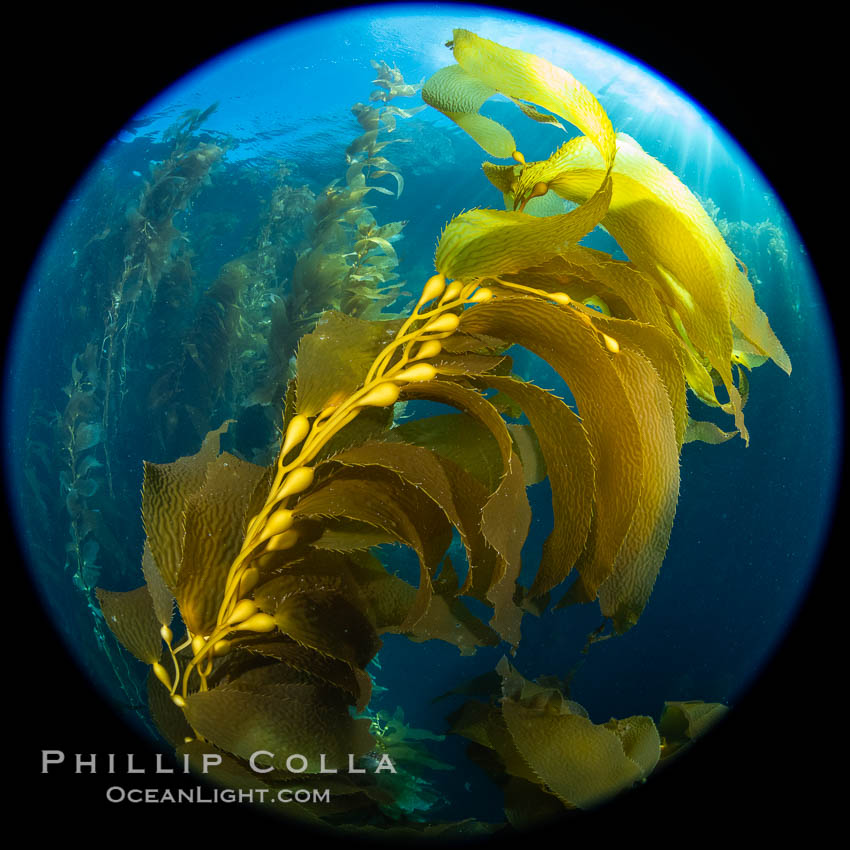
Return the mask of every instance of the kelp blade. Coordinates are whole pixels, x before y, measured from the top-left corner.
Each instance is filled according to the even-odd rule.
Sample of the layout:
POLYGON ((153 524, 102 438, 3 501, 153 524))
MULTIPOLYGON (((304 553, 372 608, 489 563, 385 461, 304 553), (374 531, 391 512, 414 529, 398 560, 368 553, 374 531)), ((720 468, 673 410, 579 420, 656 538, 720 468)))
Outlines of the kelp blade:
MULTIPOLYGON (((474 210, 454 218, 443 232, 436 254, 436 268, 450 277, 465 278, 516 271, 542 262, 557 253, 557 249, 577 241, 590 232, 603 217, 609 203, 611 190, 607 173, 598 176, 592 195, 581 207, 563 215, 540 218, 523 214, 488 210, 474 210)), ((500 45, 462 29, 456 29, 452 44, 456 60, 468 76, 510 97, 531 102, 548 109, 578 127, 599 153, 608 170, 613 163, 615 154, 615 135, 609 119, 595 97, 569 73, 534 55, 500 45)))

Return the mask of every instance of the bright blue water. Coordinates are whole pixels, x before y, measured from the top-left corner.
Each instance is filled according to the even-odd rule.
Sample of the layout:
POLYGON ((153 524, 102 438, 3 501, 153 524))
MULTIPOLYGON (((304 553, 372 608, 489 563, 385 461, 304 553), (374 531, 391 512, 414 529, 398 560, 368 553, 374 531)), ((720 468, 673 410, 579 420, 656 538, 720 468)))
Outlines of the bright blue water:
MULTIPOLYGON (((732 235, 730 241, 758 279, 755 295, 794 363, 790 379, 770 363, 754 372, 746 415, 752 444, 688 445, 683 451, 681 496, 670 548, 653 595, 638 625, 623 637, 594 645, 587 657, 580 654, 586 635, 600 623, 592 607, 551 613, 540 621, 527 616, 515 664, 528 677, 574 671, 572 694, 597 722, 637 713, 657 716, 665 698, 736 702, 785 632, 811 580, 830 520, 841 454, 842 402, 833 336, 823 297, 793 225, 759 171, 714 121, 661 79, 602 45, 532 20, 467 7, 393 6, 376 15, 367 9, 298 24, 233 51, 180 82, 143 111, 137 131, 120 133, 78 186, 46 242, 21 304, 11 345, 5 410, 7 478, 30 565, 54 621, 77 651, 81 664, 111 698, 126 702, 86 625, 91 616, 63 570, 63 527, 48 535, 16 496, 32 486, 24 474, 29 416, 39 405, 61 409, 70 366, 68 352, 78 352, 85 341, 70 339, 75 253, 94 236, 89 225, 101 197, 98 178, 108 172, 116 195, 133 200, 151 163, 164 156, 160 133, 186 109, 220 105, 200 132, 233 136, 239 141, 195 203, 192 215, 229 208, 233 226, 195 258, 195 273, 207 286, 223 263, 237 255, 258 213, 257 198, 221 175, 252 174, 258 187, 271 180, 271 162, 282 158, 295 165, 293 183, 317 190, 345 173, 344 148, 361 131, 348 110, 370 96, 373 58, 397 64, 408 82, 418 82, 452 60, 443 44, 458 26, 541 55, 568 69, 598 95, 617 129, 628 132, 730 222, 775 224, 788 252, 781 262, 768 250, 766 236, 732 235)), ((479 170, 482 151, 444 117, 428 110, 399 125, 395 136, 414 140, 384 149, 406 177, 401 199, 374 199, 377 221, 409 220, 399 249, 402 276, 413 290, 430 274, 433 245, 449 217, 473 206, 498 206, 498 198, 479 170)), ((505 648, 482 650, 473 659, 460 659, 455 648, 433 642, 422 645, 390 637, 381 652, 378 680, 387 690, 376 707, 404 706, 408 723, 438 731, 460 698, 431 705, 431 698, 494 666, 505 648)), ((112 530, 130 559, 126 573, 102 576, 99 583, 118 590, 134 586, 142 537, 138 500, 142 459, 166 461, 145 448, 148 422, 132 422, 117 461, 117 491, 127 525, 112 530)), ((450 805, 440 816, 501 819, 499 796, 476 767, 464 767, 439 777, 450 805)), ((507 102, 492 101, 484 111, 510 125, 528 158, 544 157, 564 139, 559 130, 525 121, 507 102)), ((526 552, 532 562, 547 532, 545 483, 531 491, 532 504, 540 509, 526 552)), ((445 762, 464 764, 464 742, 450 738, 434 749, 445 762)), ((555 379, 530 360, 520 362, 528 375, 551 387, 555 379)), ((605 234, 593 234, 589 245, 607 247, 605 234)), ((691 411, 697 419, 711 415, 695 402, 691 411)), ((46 492, 56 494, 59 482, 42 480, 46 492)), ((403 107, 419 104, 412 99, 392 101, 403 107)))

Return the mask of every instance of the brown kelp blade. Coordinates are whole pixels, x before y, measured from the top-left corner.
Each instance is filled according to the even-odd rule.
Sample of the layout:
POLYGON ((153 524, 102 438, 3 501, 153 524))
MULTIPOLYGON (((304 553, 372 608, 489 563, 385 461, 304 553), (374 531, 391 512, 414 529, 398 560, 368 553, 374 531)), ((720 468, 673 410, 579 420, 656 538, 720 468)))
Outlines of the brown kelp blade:
POLYGON ((114 592, 97 588, 96 593, 106 623, 122 645, 126 648, 138 659, 148 664, 153 664, 159 661, 162 648, 159 623, 154 612, 153 601, 146 585, 142 585, 134 590, 125 592, 114 592))
POLYGON ((266 480, 267 468, 241 460, 226 451, 207 465, 206 480, 200 489, 187 500, 184 512, 184 544, 175 593, 184 622, 193 634, 209 634, 215 626, 229 568, 241 548, 244 536, 244 525, 252 498, 259 483, 266 480))
POLYGON ((350 718, 343 694, 328 687, 303 684, 282 684, 262 690, 242 690, 232 686, 223 686, 204 692, 190 695, 187 699, 186 716, 193 728, 208 741, 226 751, 246 760, 260 751, 271 752, 271 766, 282 768, 288 755, 294 753, 302 754, 317 771, 323 754, 327 768, 347 768, 349 754, 359 756, 373 749, 374 742, 369 732, 369 720, 350 718))
POLYGON ((374 525, 414 550, 420 562, 420 582, 417 598, 402 626, 402 630, 411 629, 426 612, 433 592, 432 579, 451 539, 451 530, 444 514, 432 500, 404 482, 398 475, 373 468, 341 471, 298 502, 294 515, 308 517, 344 517, 374 525))
POLYGON ((461 328, 470 333, 478 332, 499 337, 510 343, 519 343, 544 358, 556 369, 572 392, 589 438, 592 455, 596 462, 594 515, 596 533, 590 537, 580 567, 587 598, 593 599, 599 586, 608 576, 630 524, 641 491, 642 450, 639 430, 622 382, 611 361, 616 356, 605 348, 587 317, 570 307, 562 307, 536 299, 507 297, 477 307, 462 318, 461 328))
POLYGON ((562 400, 532 384, 507 377, 487 376, 487 384, 503 391, 518 402, 528 417, 539 441, 551 487, 555 520, 553 532, 545 543, 539 567, 530 591, 531 596, 538 596, 558 586, 564 581, 583 550, 589 533, 595 490, 595 468, 587 433, 579 418, 562 400))
POLYGON ((167 464, 145 463, 142 497, 142 515, 148 542, 155 561, 165 583, 172 592, 176 589, 177 578, 182 557, 184 532, 184 514, 189 498, 201 489, 206 478, 207 465, 219 455, 221 434, 227 430, 229 422, 225 422, 221 427, 208 433, 199 452, 167 464))
POLYGON ((376 356, 387 343, 391 341, 397 328, 396 323, 383 321, 369 322, 352 318, 338 312, 328 312, 322 316, 313 332, 302 338, 298 348, 297 373, 297 412, 310 417, 325 407, 340 402, 362 384, 368 370, 376 356))

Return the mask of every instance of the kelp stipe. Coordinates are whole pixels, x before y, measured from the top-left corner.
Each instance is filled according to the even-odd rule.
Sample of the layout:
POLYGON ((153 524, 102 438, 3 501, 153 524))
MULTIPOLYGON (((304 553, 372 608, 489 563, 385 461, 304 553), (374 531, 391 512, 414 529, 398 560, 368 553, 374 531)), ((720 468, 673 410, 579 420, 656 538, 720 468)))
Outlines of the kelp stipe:
MULTIPOLYGON (((99 593, 107 621, 127 648, 151 666, 150 708, 164 735, 191 758, 212 750, 223 759, 219 780, 275 789, 290 780, 286 756, 297 751, 309 763, 299 782, 324 782, 322 767, 342 771, 333 780, 340 799, 332 814, 306 804, 291 813, 344 827, 385 828, 406 809, 380 784, 381 716, 364 716, 374 684, 367 670, 387 633, 451 642, 464 654, 504 641, 515 651, 526 611, 542 613, 575 568, 577 576, 558 605, 595 601, 618 634, 634 625, 646 605, 665 554, 678 500, 680 447, 692 438, 718 442, 730 435, 688 416, 686 390, 732 414, 741 437, 747 384, 741 370, 769 357, 791 368, 734 257, 692 194, 629 137, 617 135, 596 99, 569 74, 536 57, 457 30, 451 43, 457 63, 427 80, 422 93, 494 156, 513 159, 513 165, 485 165, 486 176, 503 191, 508 209, 468 211, 449 222, 436 249, 436 270, 407 318, 358 318, 329 310, 298 344, 295 379, 287 389, 281 447, 276 462, 266 468, 219 450, 224 426, 208 434, 198 454, 167 464, 146 464, 142 510, 147 539, 143 565, 147 584, 127 594, 99 593), (507 130, 477 112, 495 90, 509 95, 532 120, 560 123, 524 101, 551 112, 584 132, 543 162, 527 163, 507 130), (520 585, 521 552, 532 518, 525 486, 548 474, 555 522, 530 587, 520 585), (577 411, 553 394, 514 375, 506 350, 517 343, 546 360, 571 388, 577 411), (390 572, 372 548, 390 541, 412 549, 420 567, 416 588, 390 572), (416 398, 442 402, 459 412, 395 425, 395 404, 416 398), (630 259, 626 263, 576 244, 600 222, 619 239, 630 259), (446 554, 456 530, 466 558, 464 575, 446 554), (552 192, 580 204, 568 213, 548 215, 552 192), (464 595, 492 609, 486 624, 461 601, 464 595), (187 634, 174 643, 172 596, 187 634), (367 754, 374 772, 343 773, 367 754), (503 413, 524 412, 529 424, 509 427, 503 413), (264 774, 257 776, 252 758, 262 750, 264 774), (718 401, 714 383, 725 385, 730 401, 718 401)), ((643 715, 595 725, 559 682, 525 680, 504 658, 490 702, 469 701, 452 719, 452 731, 472 741, 471 755, 501 784, 509 822, 524 827, 568 809, 591 807, 650 775, 658 763, 701 733, 725 709, 705 703, 669 703, 659 726, 643 715)), ((464 833, 464 823, 442 827, 464 833)))

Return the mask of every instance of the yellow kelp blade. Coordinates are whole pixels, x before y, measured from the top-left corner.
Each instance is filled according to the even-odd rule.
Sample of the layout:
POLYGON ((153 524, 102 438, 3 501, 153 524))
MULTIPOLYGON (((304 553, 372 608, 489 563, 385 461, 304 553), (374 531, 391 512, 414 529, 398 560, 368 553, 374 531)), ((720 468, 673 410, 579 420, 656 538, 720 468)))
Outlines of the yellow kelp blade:
POLYGON ((273 615, 280 632, 289 636, 299 644, 356 667, 364 668, 380 648, 381 642, 374 629, 363 614, 340 594, 318 590, 289 593, 278 605, 273 615))
POLYGON ((515 104, 526 116, 539 123, 546 123, 554 125, 563 130, 565 129, 561 123, 553 116, 545 113, 541 113, 532 106, 521 101, 515 98, 511 98, 515 104))
POLYGON ((339 594, 364 612, 368 612, 368 604, 359 591, 349 569, 349 559, 341 553, 311 550, 308 549, 301 558, 290 564, 280 573, 261 577, 259 585, 254 591, 253 598, 259 608, 266 613, 273 614, 280 604, 289 596, 295 593, 318 591, 339 594))
POLYGON ((719 444, 727 441, 735 436, 737 432, 726 432, 721 429, 714 423, 707 421, 698 421, 688 418, 687 427, 684 438, 684 443, 694 442, 698 441, 710 444, 719 444))
POLYGON ((297 412, 309 417, 319 412, 323 407, 338 403, 361 386, 368 370, 377 355, 386 344, 392 340, 399 324, 392 322, 370 322, 356 319, 338 312, 330 311, 323 314, 312 333, 302 337, 298 347, 297 360, 297 412))
POLYGON ((496 489, 489 497, 481 512, 480 529, 485 539, 498 555, 497 563, 488 562, 472 564, 462 591, 488 601, 494 605, 494 615, 490 625, 506 640, 515 645, 519 642, 522 611, 513 602, 516 580, 520 572, 520 552, 530 524, 531 514, 525 491, 522 464, 513 449, 510 433, 497 410, 481 394, 448 380, 408 384, 402 391, 402 398, 422 398, 451 405, 471 415, 489 429, 498 443, 503 465, 503 474, 496 489))
POLYGON ((275 658, 298 671, 319 679, 342 690, 352 698, 359 706, 367 704, 372 691, 371 680, 368 675, 347 663, 320 653, 284 637, 261 643, 251 642, 240 647, 249 653, 265 658, 275 658))
POLYGON ((382 646, 372 622, 368 601, 360 592, 347 567, 350 562, 344 555, 322 551, 312 552, 308 551, 303 560, 286 568, 282 573, 261 584, 254 594, 255 603, 264 612, 273 616, 280 632, 307 649, 357 668, 364 668, 382 646))
POLYGON ((645 716, 632 716, 624 719, 613 718, 604 725, 620 738, 626 756, 637 764, 641 770, 643 777, 648 776, 654 769, 659 761, 661 740, 658 730, 652 718, 645 716))
POLYGON ((378 408, 364 408, 354 419, 334 434, 316 454, 316 462, 324 460, 343 449, 374 439, 381 439, 385 431, 391 427, 393 418, 393 407, 378 408))
POLYGON ((439 595, 435 594, 425 615, 407 635, 411 641, 420 642, 436 639, 455 645, 463 656, 474 654, 478 646, 496 646, 500 641, 498 634, 471 613, 461 601, 447 594, 439 595))
POLYGON ((614 156, 614 133, 608 116, 592 93, 569 73, 544 59, 523 51, 503 46, 463 29, 454 29, 452 45, 455 59, 464 70, 486 85, 510 97, 534 103, 563 118, 575 126, 590 138, 605 161, 610 164, 614 156))
POLYGON ((175 589, 175 594, 183 621, 193 634, 209 634, 214 628, 224 592, 229 568, 240 549, 244 538, 244 522, 256 487, 266 478, 267 468, 244 461, 226 452, 207 465, 206 480, 200 490, 187 500, 184 512, 184 530, 183 551, 175 589))
POLYGON ((427 80, 422 90, 423 100, 446 115, 472 137, 487 153, 500 158, 510 157, 517 147, 510 132, 499 123, 479 114, 480 107, 496 91, 465 71, 457 64, 439 70, 427 80))
MULTIPOLYGON (((610 190, 605 172, 613 164, 615 153, 615 135, 609 119, 595 97, 569 73, 534 55, 500 45, 462 29, 456 29, 452 43, 455 57, 465 74, 455 71, 443 78, 435 74, 432 90, 439 90, 449 82, 470 87, 473 79, 484 85, 477 98, 468 98, 477 110, 486 87, 514 98, 537 104, 560 116, 582 130, 605 164, 604 173, 598 176, 593 191, 582 207, 567 214, 537 220, 516 213, 476 210, 458 216, 446 227, 437 250, 436 268, 450 277, 465 278, 516 271, 544 261, 554 255, 560 247, 579 240, 597 225, 607 208, 610 190)), ((434 104, 441 109, 443 101, 434 98, 434 104)), ((509 156, 511 151, 493 155, 509 156)))
POLYGON ((147 541, 144 546, 142 560, 142 568, 148 590, 151 596, 156 617, 163 626, 170 626, 174 612, 174 598, 164 581, 158 569, 147 541))
POLYGON ((611 181, 606 178, 601 188, 587 202, 567 213, 543 218, 519 212, 475 209, 455 217, 446 227, 438 244, 435 259, 436 270, 451 278, 471 279, 477 277, 515 272, 547 261, 570 244, 578 241, 590 232, 603 218, 608 208, 611 195, 611 181))
POLYGON ((147 701, 150 714, 155 726, 164 739, 176 748, 189 737, 193 734, 183 712, 172 700, 170 690, 155 675, 150 667, 147 679, 147 701))
MULTIPOLYGON (((505 209, 512 211, 515 207, 514 189, 518 175, 523 168, 518 165, 499 165, 485 161, 481 166, 487 178, 503 195, 505 209)), ((544 194, 531 196, 524 200, 522 212, 539 217, 560 215, 566 212, 564 200, 553 191, 548 191, 544 194)))
POLYGON ((512 202, 514 186, 522 167, 519 165, 503 165, 487 162, 481 164, 485 175, 495 188, 496 188, 504 195, 511 195, 511 204, 506 203, 506 209, 512 207, 512 202))
POLYGON ((416 588, 386 570, 382 564, 371 554, 359 553, 351 557, 350 568, 357 582, 358 589, 368 600, 378 634, 403 632, 410 639, 416 642, 439 639, 457 646, 463 656, 473 654, 477 646, 498 644, 499 640, 497 634, 471 614, 459 599, 452 598, 438 586, 426 613, 410 632, 401 628, 417 595, 416 588))
MULTIPOLYGON (((687 410, 685 378, 690 374, 687 368, 687 355, 680 338, 670 325, 666 313, 652 286, 652 280, 630 263, 614 260, 607 254, 575 244, 550 261, 534 269, 503 277, 507 280, 550 292, 564 291, 574 299, 585 300, 590 293, 602 293, 609 304, 616 305, 615 316, 638 321, 613 321, 605 332, 617 340, 625 338, 650 360, 664 382, 673 409, 678 446, 682 445, 687 421, 687 410)), ((607 320, 600 316, 594 316, 593 321, 602 329, 607 320)), ((713 386, 707 373, 703 371, 713 397, 713 386)))
MULTIPOLYGON (((665 392, 673 419, 676 449, 680 450, 685 438, 688 417, 687 402, 686 371, 681 350, 676 344, 673 336, 665 326, 658 328, 652 325, 600 316, 593 319, 594 326, 616 339, 621 349, 628 348, 640 354, 648 360, 665 392)), ((661 432, 653 427, 651 434, 654 439, 660 438, 661 432)), ((639 397, 635 404, 641 405, 639 397)))
POLYGON ((521 424, 509 424, 508 428, 514 443, 515 450, 522 464, 525 486, 529 487, 546 479, 547 475, 546 462, 535 430, 529 425, 521 424))
POLYGON ((630 263, 614 260, 610 254, 578 245, 570 245, 551 260, 519 273, 499 276, 505 279, 549 292, 564 291, 575 301, 584 302, 593 295, 603 298, 612 315, 620 318, 635 319, 642 323, 664 328, 668 323, 665 311, 653 289, 653 281, 630 263))
POLYGON ((317 549, 338 553, 354 552, 367 550, 374 546, 396 542, 388 533, 367 524, 344 519, 338 520, 323 520, 321 536, 315 540, 311 541, 311 546, 317 549))
MULTIPOLYGON (((667 168, 643 151, 638 143, 625 134, 617 134, 617 156, 612 173, 614 185, 612 200, 603 223, 634 264, 653 279, 664 303, 668 305, 674 324, 680 320, 686 338, 720 375, 727 390, 738 427, 742 429, 740 397, 731 377, 734 325, 760 354, 771 357, 784 371, 790 371, 790 361, 761 310, 756 306, 752 289, 717 228, 693 194, 667 168)), ((527 197, 541 180, 564 198, 580 203, 591 197, 607 165, 586 138, 571 141, 544 163, 531 163, 518 178, 515 191, 517 198, 527 197)))
MULTIPOLYGON (((469 416, 461 414, 435 417, 403 425, 391 431, 406 441, 426 447, 439 456, 443 469, 451 484, 452 495, 466 535, 468 571, 459 593, 487 601, 487 590, 501 573, 503 563, 500 556, 488 541, 482 522, 485 508, 491 495, 499 488, 503 475, 503 463, 498 442, 487 427, 469 416), (447 429, 454 429, 454 434, 462 435, 459 451, 447 429), (476 438, 487 447, 482 455, 477 454, 476 438), (430 422, 436 427, 427 427, 430 422)), ((524 488, 517 484, 516 494, 524 493, 524 488)), ((511 599, 510 609, 515 609, 511 599)))
POLYGON ((728 707, 721 703, 708 703, 698 700, 690 701, 666 701, 659 724, 659 728, 669 742, 678 742, 694 740, 707 732, 716 723, 722 719, 728 711, 728 707))
POLYGON ((402 630, 411 630, 427 611, 433 592, 432 578, 451 540, 451 529, 442 510, 427 496, 390 471, 365 467, 358 469, 342 469, 300 500, 293 510, 296 517, 344 517, 366 523, 382 529, 415 551, 420 562, 420 582, 416 599, 402 626, 402 630))
POLYGON ((494 615, 489 625, 516 648, 520 640, 520 624, 523 611, 513 602, 521 567, 521 551, 531 523, 532 514, 525 490, 522 465, 517 455, 512 453, 507 472, 498 489, 489 500, 482 513, 481 528, 488 542, 498 553, 502 563, 498 580, 492 583, 487 593, 487 599, 494 605, 494 615))
POLYGON ((620 352, 611 361, 620 378, 631 403, 642 441, 643 472, 640 498, 633 514, 631 524, 617 556, 613 571, 598 590, 600 608, 603 615, 612 619, 616 631, 622 633, 636 623, 650 595, 667 550, 678 500, 679 484, 679 455, 670 400, 660 377, 649 360, 636 350, 630 350, 621 342, 620 352))
POLYGON ((352 467, 377 466, 390 470, 400 476, 409 484, 424 492, 445 514, 447 519, 458 531, 467 553, 468 561, 474 564, 476 559, 476 526, 468 527, 468 512, 459 510, 455 503, 458 494, 453 491, 452 482, 448 476, 438 455, 426 448, 402 442, 373 442, 363 444, 335 455, 331 458, 332 462, 352 467))
POLYGON ((495 438, 487 428, 478 421, 464 414, 452 413, 404 422, 394 427, 390 433, 391 438, 426 448, 433 454, 450 461, 487 488, 483 498, 498 487, 498 482, 503 472, 501 455, 495 438))

